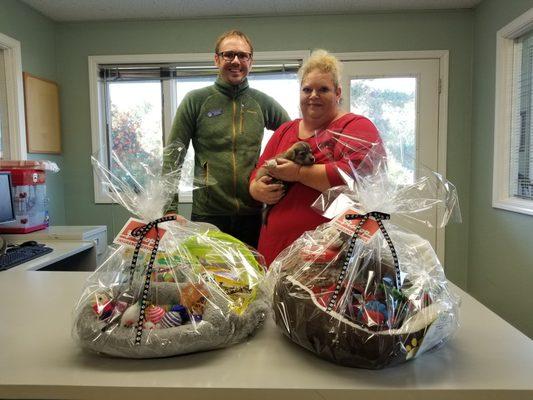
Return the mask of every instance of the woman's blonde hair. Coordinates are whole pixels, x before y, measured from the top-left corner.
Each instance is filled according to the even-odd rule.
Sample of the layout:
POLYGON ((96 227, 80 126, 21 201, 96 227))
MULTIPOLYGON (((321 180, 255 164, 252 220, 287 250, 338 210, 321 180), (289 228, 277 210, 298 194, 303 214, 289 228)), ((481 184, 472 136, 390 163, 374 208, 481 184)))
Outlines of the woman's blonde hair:
POLYGON ((323 73, 330 73, 336 89, 338 87, 341 77, 341 72, 342 66, 338 59, 327 51, 322 49, 318 49, 313 51, 309 58, 306 61, 299 69, 298 74, 301 83, 310 72, 317 70, 323 73))

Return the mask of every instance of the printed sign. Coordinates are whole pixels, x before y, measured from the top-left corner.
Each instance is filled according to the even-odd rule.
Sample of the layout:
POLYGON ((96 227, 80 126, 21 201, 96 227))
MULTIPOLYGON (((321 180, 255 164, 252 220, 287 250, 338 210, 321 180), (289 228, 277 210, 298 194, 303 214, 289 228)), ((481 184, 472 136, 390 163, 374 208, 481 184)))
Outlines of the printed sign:
MULTIPOLYGON (((112 243, 123 245, 134 248, 137 244, 138 238, 131 235, 131 232, 135 229, 142 226, 146 225, 146 222, 134 218, 130 218, 116 237, 112 243)), ((152 251, 153 247, 157 238, 157 232, 159 232, 159 238, 160 240, 167 231, 159 226, 157 230, 154 226, 146 235, 143 239, 140 249, 146 251, 152 251)))
MULTIPOLYGON (((352 235, 354 234, 359 223, 361 222, 362 218, 359 218, 351 220, 346 220, 346 215, 351 214, 359 214, 360 212, 352 208, 349 208, 340 215, 333 220, 333 223, 336 228, 347 234, 352 235)), ((375 220, 371 217, 367 219, 367 220, 359 230, 358 236, 367 244, 370 240, 379 229, 379 226, 375 220)))

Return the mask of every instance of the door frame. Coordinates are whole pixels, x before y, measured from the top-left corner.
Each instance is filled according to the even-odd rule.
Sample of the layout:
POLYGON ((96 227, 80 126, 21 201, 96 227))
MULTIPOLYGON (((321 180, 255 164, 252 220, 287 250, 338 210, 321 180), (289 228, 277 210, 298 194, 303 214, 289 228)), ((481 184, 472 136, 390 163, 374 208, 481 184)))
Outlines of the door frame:
POLYGON ((0 33, 0 51, 3 51, 6 83, 6 91, 8 119, 8 133, 10 137, 9 144, 9 159, 25 160, 27 156, 25 118, 21 55, 21 45, 19 41, 0 33))
MULTIPOLYGON (((333 53, 341 62, 360 61, 372 61, 389 60, 393 61, 404 60, 431 59, 437 59, 439 62, 439 86, 438 90, 439 96, 438 114, 437 163, 437 172, 446 178, 447 135, 448 103, 449 50, 423 50, 421 51, 395 51, 373 52, 355 52, 333 53)), ((436 236, 436 253, 440 260, 444 265, 445 247, 445 229, 437 229, 436 236)), ((440 210, 438 217, 442 217, 440 210)))

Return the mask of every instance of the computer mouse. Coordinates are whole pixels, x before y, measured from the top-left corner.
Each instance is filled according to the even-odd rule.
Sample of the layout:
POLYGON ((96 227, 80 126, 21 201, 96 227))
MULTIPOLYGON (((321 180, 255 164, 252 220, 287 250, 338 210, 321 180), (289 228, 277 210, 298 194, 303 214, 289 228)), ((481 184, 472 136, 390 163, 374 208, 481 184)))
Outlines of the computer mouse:
POLYGON ((20 247, 33 246, 37 246, 40 244, 37 241, 32 240, 24 242, 19 245, 20 247))

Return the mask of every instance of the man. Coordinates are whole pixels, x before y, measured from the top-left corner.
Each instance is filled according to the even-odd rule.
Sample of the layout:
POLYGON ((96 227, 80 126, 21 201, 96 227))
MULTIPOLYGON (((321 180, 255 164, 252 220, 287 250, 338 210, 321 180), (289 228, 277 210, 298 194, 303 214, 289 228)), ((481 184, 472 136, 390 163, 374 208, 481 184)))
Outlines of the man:
MULTIPOLYGON (((180 142, 187 148, 191 141, 195 151, 194 176, 197 186, 203 186, 193 192, 192 220, 210 223, 250 245, 256 247, 261 224, 260 209, 261 205, 251 198, 248 189, 248 178, 259 156, 264 127, 274 130, 289 119, 288 114, 275 100, 259 91, 249 88, 247 78, 253 63, 253 49, 250 39, 240 31, 232 30, 219 37, 215 47, 215 64, 219 70, 219 75, 214 85, 190 92, 179 106, 172 127, 169 143, 180 142)), ((181 165, 186 152, 184 150, 177 159, 172 156, 164 156, 164 173, 181 165)), ((178 196, 176 195, 168 211, 177 212, 178 196)))

